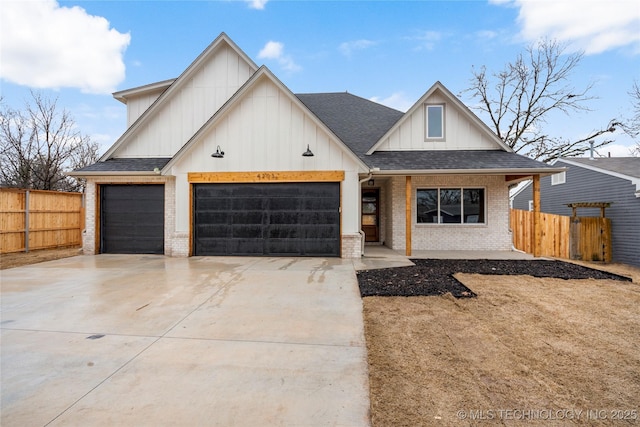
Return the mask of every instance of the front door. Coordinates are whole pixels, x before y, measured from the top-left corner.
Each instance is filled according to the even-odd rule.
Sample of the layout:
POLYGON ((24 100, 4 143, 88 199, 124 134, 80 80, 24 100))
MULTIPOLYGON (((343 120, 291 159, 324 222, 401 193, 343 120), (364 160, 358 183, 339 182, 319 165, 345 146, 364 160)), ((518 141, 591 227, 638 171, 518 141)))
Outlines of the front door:
POLYGON ((362 214, 362 229, 365 234, 365 242, 379 242, 379 189, 362 189, 362 206, 361 210, 362 214))

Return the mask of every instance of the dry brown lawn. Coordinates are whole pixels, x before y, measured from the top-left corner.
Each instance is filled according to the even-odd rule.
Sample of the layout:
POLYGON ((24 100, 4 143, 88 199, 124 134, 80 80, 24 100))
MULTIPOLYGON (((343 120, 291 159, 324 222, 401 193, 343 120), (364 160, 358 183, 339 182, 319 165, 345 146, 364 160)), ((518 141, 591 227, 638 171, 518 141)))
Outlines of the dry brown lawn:
POLYGON ((75 256, 81 253, 81 250, 78 246, 73 248, 49 249, 31 251, 27 253, 16 253, 0 254, 0 269, 5 269, 27 265, 64 258, 75 256))
POLYGON ((634 283, 608 280, 578 280, 544 279, 527 276, 484 276, 473 274, 456 275, 458 279, 478 294, 478 298, 456 299, 449 295, 438 297, 364 297, 365 331, 368 349, 372 422, 374 426, 394 426, 594 425, 640 425, 640 270, 628 266, 610 265, 598 268, 633 277, 634 283))

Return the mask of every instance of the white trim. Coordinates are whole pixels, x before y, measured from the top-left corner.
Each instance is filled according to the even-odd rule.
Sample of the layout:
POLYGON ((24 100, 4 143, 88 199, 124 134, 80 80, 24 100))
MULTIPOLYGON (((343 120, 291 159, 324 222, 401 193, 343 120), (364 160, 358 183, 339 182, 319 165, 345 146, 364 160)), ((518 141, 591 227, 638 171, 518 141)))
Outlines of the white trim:
POLYGON ((566 171, 564 171, 559 173, 551 175, 551 184, 552 186, 564 184, 566 183, 566 171))
POLYGON ((424 119, 425 137, 425 141, 435 141, 437 142, 446 140, 446 125, 445 112, 446 108, 444 103, 439 103, 435 104, 431 103, 424 103, 424 119), (434 136, 429 136, 429 115, 428 113, 430 108, 434 108, 439 107, 441 111, 440 123, 441 131, 441 135, 436 137, 434 136))
POLYGON ((544 176, 562 172, 567 168, 542 168, 538 169, 532 168, 530 169, 433 169, 411 170, 399 170, 375 171, 374 176, 378 175, 383 176, 401 176, 434 175, 450 175, 454 174, 477 175, 537 175, 544 176))
POLYGON ((166 80, 159 82, 153 83, 133 88, 127 89, 121 91, 115 92, 112 95, 115 99, 127 105, 127 98, 131 97, 135 95, 137 96, 155 92, 162 90, 163 91, 170 87, 176 79, 172 79, 166 80))

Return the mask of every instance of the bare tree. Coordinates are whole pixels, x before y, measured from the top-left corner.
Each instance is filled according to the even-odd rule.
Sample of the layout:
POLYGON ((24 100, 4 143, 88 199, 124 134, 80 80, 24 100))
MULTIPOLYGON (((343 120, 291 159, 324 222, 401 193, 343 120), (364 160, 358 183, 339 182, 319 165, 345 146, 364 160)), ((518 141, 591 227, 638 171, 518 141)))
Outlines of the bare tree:
POLYGON ((630 95, 632 104, 632 117, 625 121, 621 128, 634 139, 636 139, 636 144, 630 150, 630 154, 634 156, 640 156, 640 141, 637 139, 640 135, 640 86, 638 81, 634 81, 632 88, 628 93, 630 95))
POLYGON ((0 183, 5 186, 33 189, 73 191, 83 190, 83 182, 74 178, 66 176, 65 172, 97 162, 99 145, 91 141, 89 137, 81 134, 68 111, 57 109, 57 98, 53 99, 46 98, 39 93, 31 92, 31 102, 27 102, 24 111, 17 111, 8 107, 3 102, 0 109, 0 183))
MULTIPOLYGON (((578 111, 587 111, 586 102, 595 99, 589 95, 592 85, 579 90, 575 89, 570 83, 571 74, 578 67, 583 56, 581 52, 564 55, 565 46, 553 40, 544 40, 526 48, 525 52, 518 55, 515 61, 507 64, 504 70, 488 75, 485 67, 472 71, 473 77, 466 92, 470 92, 473 98, 480 102, 475 108, 487 114, 492 127, 499 137, 516 152, 546 162, 562 156, 568 157, 580 155, 590 148, 588 142, 599 136, 614 132, 620 124, 617 120, 611 120, 607 126, 592 131, 590 135, 577 141, 551 136, 544 132, 543 126, 551 113, 560 112, 567 114, 578 111)), ((596 142, 594 148, 602 147, 613 140, 604 139, 596 142)))

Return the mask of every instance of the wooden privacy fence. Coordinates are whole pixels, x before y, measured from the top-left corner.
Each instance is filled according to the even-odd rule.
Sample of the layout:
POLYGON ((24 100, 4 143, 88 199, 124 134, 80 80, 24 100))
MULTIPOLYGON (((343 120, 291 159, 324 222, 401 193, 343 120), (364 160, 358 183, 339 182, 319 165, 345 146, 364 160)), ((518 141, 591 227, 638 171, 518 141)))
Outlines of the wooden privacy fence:
MULTIPOLYGON (((611 224, 610 219, 599 217, 573 217, 540 213, 540 227, 541 233, 540 240, 541 256, 545 256, 588 261, 611 261, 611 243, 610 236, 611 224)), ((533 218, 534 212, 515 209, 511 209, 510 224, 513 235, 513 243, 516 249, 529 253, 533 253, 533 218)))
POLYGON ((79 193, 69 193, 52 191, 30 190, 0 189, 0 253, 23 252, 39 249, 78 246, 82 244, 82 231, 84 227, 84 218, 83 195, 79 193))

